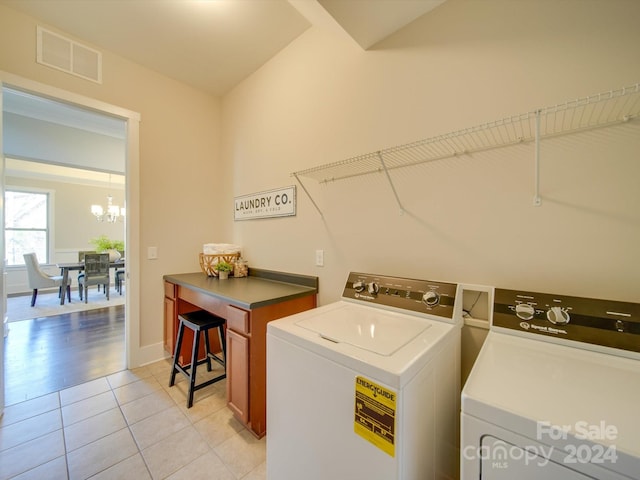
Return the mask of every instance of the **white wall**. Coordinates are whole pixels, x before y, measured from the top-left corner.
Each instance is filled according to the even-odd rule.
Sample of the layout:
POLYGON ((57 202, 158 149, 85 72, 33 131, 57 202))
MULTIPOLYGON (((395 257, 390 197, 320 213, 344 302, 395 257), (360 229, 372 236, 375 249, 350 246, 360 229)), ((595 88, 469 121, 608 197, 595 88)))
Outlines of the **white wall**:
POLYGON ((134 186, 141 200, 140 209, 140 274, 140 346, 162 346, 162 274, 198 271, 197 252, 206 241, 241 243, 251 266, 320 275, 321 304, 338 298, 349 269, 520 288, 542 289, 636 301, 640 279, 637 243, 640 232, 637 146, 637 123, 544 144, 542 159, 542 207, 532 208, 532 154, 529 148, 496 151, 394 172, 407 213, 401 217, 383 177, 368 177, 309 187, 326 216, 323 221, 299 188, 297 217, 234 223, 230 220, 234 196, 295 184, 291 172, 478 124, 521 112, 640 81, 638 56, 640 3, 634 0, 497 1, 449 0, 431 14, 415 22, 372 50, 363 51, 353 43, 312 27, 221 101, 104 51, 104 83, 99 85, 35 64, 35 20, 0 5, 0 69, 140 113, 140 184, 134 186), (313 267, 315 249, 324 248, 326 267, 313 267), (147 246, 158 246, 158 260, 146 260, 147 246))
MULTIPOLYGON (((640 64, 635 46, 640 44, 640 2, 624 0, 543 2, 537 1, 449 1, 369 51, 314 27, 223 99, 223 161, 234 165, 233 195, 242 195, 293 184, 292 172, 456 130, 640 81, 640 64)), ((338 299, 350 270, 501 286, 640 302, 640 250, 640 191, 636 184, 640 174, 640 128, 638 120, 621 126, 543 142, 541 160, 541 207, 533 207, 533 145, 524 145, 397 170, 392 175, 406 212, 402 217, 384 175, 372 175, 320 185, 311 180, 303 180, 324 213, 323 220, 299 187, 297 217, 236 222, 234 241, 242 245, 250 265, 320 275, 321 304, 338 299), (325 267, 314 267, 314 250, 325 249, 325 267)))

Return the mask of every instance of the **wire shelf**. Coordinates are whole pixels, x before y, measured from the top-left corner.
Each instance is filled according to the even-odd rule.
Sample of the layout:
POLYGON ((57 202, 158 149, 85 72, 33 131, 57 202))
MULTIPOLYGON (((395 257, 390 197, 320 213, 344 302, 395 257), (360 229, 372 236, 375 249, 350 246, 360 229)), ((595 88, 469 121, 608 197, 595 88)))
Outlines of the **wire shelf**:
POLYGON ((300 181, 299 177, 308 177, 322 183, 410 166, 441 159, 523 143, 530 142, 549 137, 570 134, 585 130, 604 127, 631 120, 640 115, 640 82, 632 86, 572 100, 557 105, 551 106, 414 142, 295 172, 290 174, 300 181))

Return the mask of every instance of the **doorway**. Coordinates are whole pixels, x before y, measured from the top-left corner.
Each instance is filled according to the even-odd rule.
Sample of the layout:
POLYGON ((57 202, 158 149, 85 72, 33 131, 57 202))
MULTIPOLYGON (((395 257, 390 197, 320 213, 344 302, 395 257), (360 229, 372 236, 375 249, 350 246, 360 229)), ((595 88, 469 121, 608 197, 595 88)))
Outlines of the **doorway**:
MULTIPOLYGON (((96 115, 111 119, 118 119, 123 123, 125 131, 125 146, 124 173, 126 177, 125 194, 125 201, 127 208, 127 214, 125 218, 125 243, 127 247, 127 292, 125 306, 125 316, 126 320, 125 333, 126 366, 130 368, 139 366, 139 285, 138 277, 139 261, 137 253, 139 249, 139 231, 137 227, 139 215, 139 198, 137 194, 139 182, 139 154, 138 150, 139 114, 95 100, 22 78, 0 71, 0 86, 3 93, 8 89, 28 94, 96 115)), ((3 321, 6 315, 6 268, 3 261, 0 267, 3 280, 0 284, 0 314, 3 321)), ((5 185, 5 143, 3 126, 0 132, 0 149, 3 153, 2 160, 2 178, 0 182, 0 198, 4 199, 5 185)), ((4 387, 3 342, 0 342, 0 413, 4 406, 4 387)), ((4 234, 0 238, 0 250, 4 252, 4 234)), ((4 113, 3 100, 0 96, 0 106, 4 113)), ((4 215, 0 220, 4 226, 4 215)))

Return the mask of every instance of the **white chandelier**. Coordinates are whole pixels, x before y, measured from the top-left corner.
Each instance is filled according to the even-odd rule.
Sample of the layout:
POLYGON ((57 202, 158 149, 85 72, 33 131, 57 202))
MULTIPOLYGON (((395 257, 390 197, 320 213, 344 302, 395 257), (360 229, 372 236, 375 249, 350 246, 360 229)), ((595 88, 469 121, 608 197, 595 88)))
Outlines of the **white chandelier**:
MULTIPOLYGON (((91 205, 91 213, 95 216, 97 221, 102 222, 107 222, 112 223, 116 222, 119 218, 125 216, 125 208, 121 208, 117 205, 113 205, 113 198, 110 193, 107 197, 107 203, 106 210, 103 206, 95 204, 91 205)), ((109 188, 111 188, 111 175, 109 175, 109 188)))
POLYGON ((125 209, 112 204, 113 198, 111 195, 108 195, 107 200, 107 205, 106 210, 100 205, 95 204, 91 206, 91 213, 96 217, 97 221, 113 223, 117 221, 120 216, 124 216, 125 212, 125 209))

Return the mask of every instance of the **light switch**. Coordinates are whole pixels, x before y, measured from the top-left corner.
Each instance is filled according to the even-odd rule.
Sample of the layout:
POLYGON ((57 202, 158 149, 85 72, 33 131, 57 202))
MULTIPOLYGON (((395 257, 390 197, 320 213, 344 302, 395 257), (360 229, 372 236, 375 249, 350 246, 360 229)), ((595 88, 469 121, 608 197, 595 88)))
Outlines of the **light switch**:
POLYGON ((157 247, 153 246, 154 247, 148 247, 148 253, 147 258, 150 259, 156 259, 158 258, 157 247))

